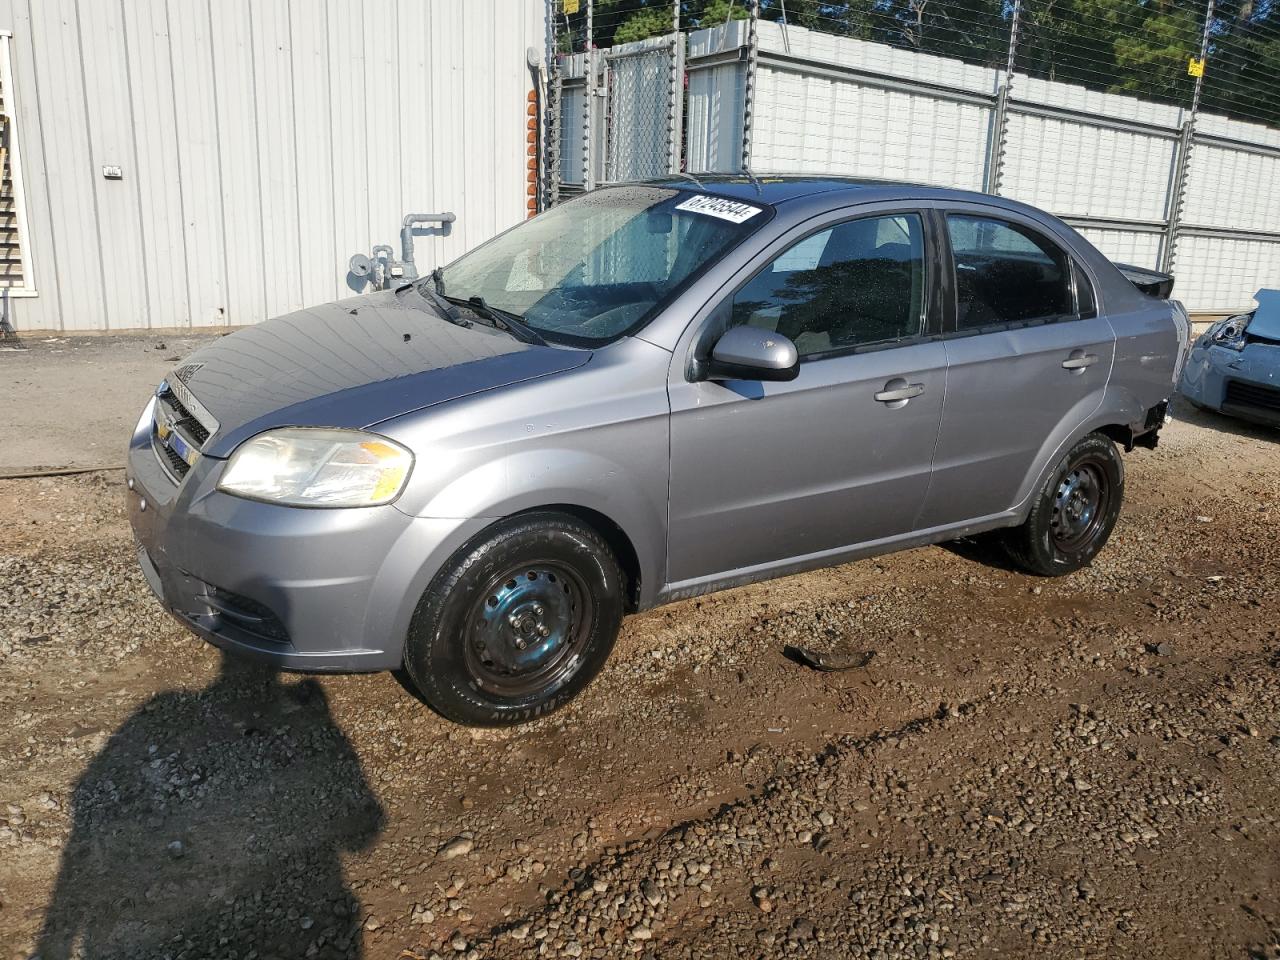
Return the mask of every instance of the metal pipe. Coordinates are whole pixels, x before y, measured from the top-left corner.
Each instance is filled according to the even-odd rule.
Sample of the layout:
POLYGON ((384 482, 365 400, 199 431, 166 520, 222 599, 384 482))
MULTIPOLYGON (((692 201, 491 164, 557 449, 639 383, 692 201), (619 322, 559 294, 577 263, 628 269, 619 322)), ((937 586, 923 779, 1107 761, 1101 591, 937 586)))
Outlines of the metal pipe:
POLYGON ((0 339, 11 339, 16 338, 16 331, 10 321, 10 289, 6 287, 0 290, 0 298, 2 298, 2 309, 0 309, 0 339))
POLYGON ((405 277, 412 280, 418 276, 414 259, 414 243, 412 229, 415 224, 432 223, 447 225, 453 223, 456 219, 456 215, 452 212, 442 213, 424 213, 408 214, 403 218, 400 236, 402 248, 402 259, 405 269, 405 277))

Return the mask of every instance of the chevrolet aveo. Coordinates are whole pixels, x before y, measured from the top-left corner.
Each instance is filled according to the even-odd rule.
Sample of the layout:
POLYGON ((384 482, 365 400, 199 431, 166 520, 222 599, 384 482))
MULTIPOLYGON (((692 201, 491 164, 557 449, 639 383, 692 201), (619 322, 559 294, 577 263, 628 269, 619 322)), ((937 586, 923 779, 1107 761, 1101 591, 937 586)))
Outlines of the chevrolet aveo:
POLYGON ((499 725, 529 720, 566 703, 603 667, 625 614, 688 596, 894 550, 995 530, 1019 566, 1045 576, 1083 567, 1105 544, 1121 506, 1124 470, 1117 447, 1154 446, 1187 342, 1188 323, 1164 276, 1117 268, 1071 227, 1040 211, 1002 198, 924 187, 832 179, 677 178, 593 191, 513 228, 421 281, 266 321, 204 347, 166 377, 138 420, 128 460, 129 511, 142 567, 154 592, 183 625, 220 647, 306 671, 400 670, 428 703, 455 722, 499 725))

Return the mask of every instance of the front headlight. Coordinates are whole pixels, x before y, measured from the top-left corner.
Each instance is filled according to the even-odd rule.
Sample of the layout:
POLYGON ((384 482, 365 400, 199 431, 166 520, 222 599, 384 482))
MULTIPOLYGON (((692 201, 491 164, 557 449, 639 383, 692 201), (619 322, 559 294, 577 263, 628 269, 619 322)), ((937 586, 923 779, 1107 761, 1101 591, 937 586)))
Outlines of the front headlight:
POLYGON ((291 505, 322 507, 353 507, 385 504, 396 498, 403 488, 414 462, 409 450, 382 436, 351 430, 314 428, 284 428, 265 432, 239 445, 217 485, 220 490, 237 496, 291 505))
POLYGON ((1243 314, 1225 319, 1214 324, 1207 332, 1208 339, 1214 344, 1238 351, 1243 350, 1247 342, 1245 333, 1252 318, 1252 314, 1243 314))

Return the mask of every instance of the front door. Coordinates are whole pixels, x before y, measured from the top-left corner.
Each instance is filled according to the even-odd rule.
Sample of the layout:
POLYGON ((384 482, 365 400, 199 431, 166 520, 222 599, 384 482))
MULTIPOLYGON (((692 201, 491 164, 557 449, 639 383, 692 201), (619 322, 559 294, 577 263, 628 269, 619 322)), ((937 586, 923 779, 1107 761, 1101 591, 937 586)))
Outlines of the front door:
POLYGON ((910 532, 927 493, 945 386, 945 348, 927 337, 933 294, 924 218, 915 211, 846 220, 805 234, 750 277, 713 313, 704 350, 727 325, 750 324, 781 333, 795 342, 802 358, 798 378, 790 382, 689 382, 677 357, 671 383, 671 463, 668 576, 674 590, 792 560, 816 559, 852 546, 910 532))

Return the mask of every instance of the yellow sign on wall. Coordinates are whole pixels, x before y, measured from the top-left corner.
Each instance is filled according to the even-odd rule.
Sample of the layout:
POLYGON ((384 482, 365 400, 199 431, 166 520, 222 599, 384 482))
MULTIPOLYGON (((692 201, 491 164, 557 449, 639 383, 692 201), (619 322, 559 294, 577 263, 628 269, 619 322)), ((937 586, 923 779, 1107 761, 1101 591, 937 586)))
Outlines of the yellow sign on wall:
POLYGON ((1205 68, 1205 59, 1193 57, 1189 59, 1187 71, 1190 76, 1197 77, 1203 77, 1205 68))
POLYGON ((580 0, 563 0, 564 13, 567 15, 578 13, 580 6, 580 0))

